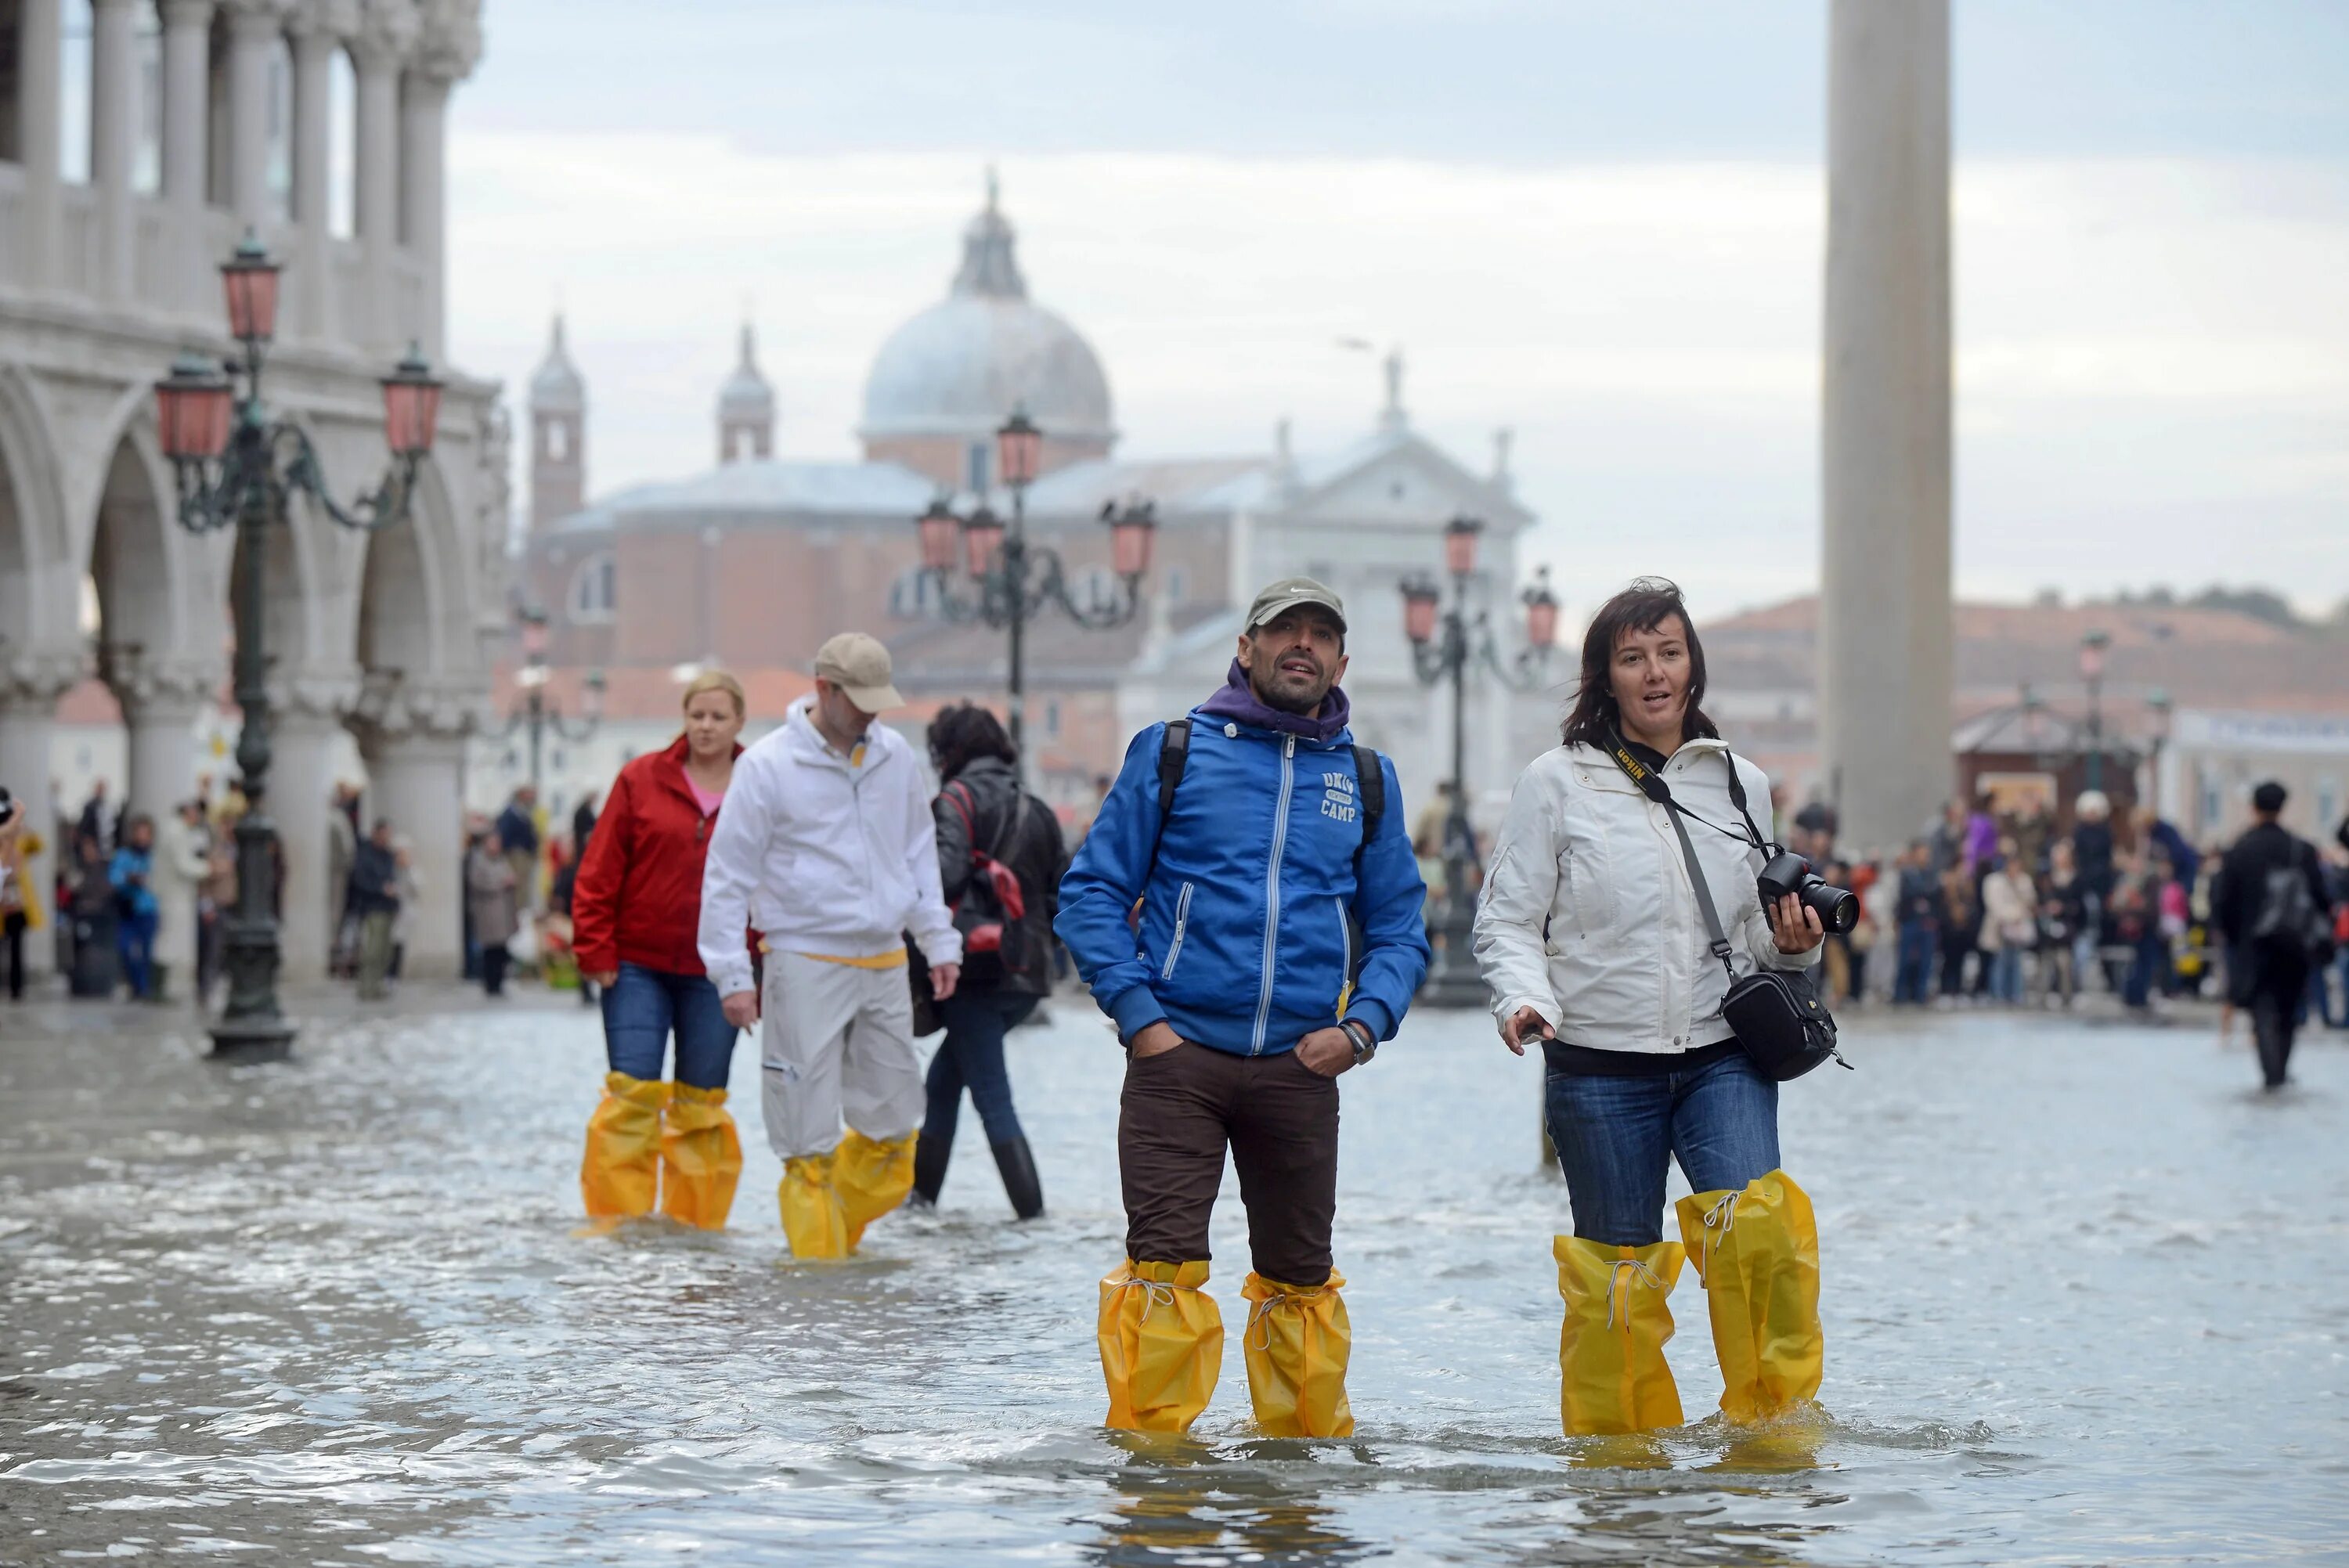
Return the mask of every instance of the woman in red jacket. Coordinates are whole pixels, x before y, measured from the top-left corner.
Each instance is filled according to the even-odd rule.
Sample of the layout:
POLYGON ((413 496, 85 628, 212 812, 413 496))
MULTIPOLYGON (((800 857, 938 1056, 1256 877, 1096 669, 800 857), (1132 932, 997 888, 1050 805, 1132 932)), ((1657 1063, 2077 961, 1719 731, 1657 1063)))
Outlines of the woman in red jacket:
POLYGON ((736 1029, 727 1022, 697 950, 704 855, 731 774, 747 711, 743 689, 730 675, 709 670, 686 686, 683 733, 667 749, 631 760, 618 773, 577 874, 573 898, 575 955, 582 976, 600 985, 609 1066, 605 1096, 589 1120, 581 1181, 587 1213, 602 1222, 651 1212, 658 1184, 662 1212, 682 1222, 711 1230, 723 1227, 743 1162, 738 1133, 724 1103, 736 1029), (664 1080, 664 1061, 670 1035, 676 1039, 675 1084, 664 1080))

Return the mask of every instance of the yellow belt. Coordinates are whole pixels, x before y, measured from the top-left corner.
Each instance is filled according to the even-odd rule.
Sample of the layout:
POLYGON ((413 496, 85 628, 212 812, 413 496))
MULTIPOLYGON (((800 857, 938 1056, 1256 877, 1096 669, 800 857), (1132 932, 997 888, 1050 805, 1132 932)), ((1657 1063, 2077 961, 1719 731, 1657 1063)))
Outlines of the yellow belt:
MULTIPOLYGON (((900 948, 885 954, 866 956, 848 956, 807 953, 797 954, 815 961, 866 970, 884 970, 905 966, 907 960, 906 950, 900 948)), ((771 941, 762 938, 760 948, 762 953, 773 953, 771 941)))

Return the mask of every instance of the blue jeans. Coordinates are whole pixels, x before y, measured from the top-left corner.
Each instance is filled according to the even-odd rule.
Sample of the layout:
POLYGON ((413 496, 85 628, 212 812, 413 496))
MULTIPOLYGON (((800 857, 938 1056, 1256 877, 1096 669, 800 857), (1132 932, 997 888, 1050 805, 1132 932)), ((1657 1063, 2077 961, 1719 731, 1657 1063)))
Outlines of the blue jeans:
POLYGON ((116 934, 118 954, 129 987, 131 996, 144 1000, 150 993, 152 952, 160 917, 155 911, 150 910, 119 918, 116 934))
POLYGON ((724 1017, 720 997, 707 976, 664 972, 623 961, 613 984, 605 989, 601 1001, 610 1068, 638 1079, 659 1080, 671 1033, 676 1037, 676 1080, 698 1088, 724 1088, 738 1031, 724 1017))
POLYGON ((2157 934, 2141 938, 2134 945, 2123 989, 2125 1006, 2134 1009, 2148 1006, 2153 985, 2161 979, 2168 964, 2167 940, 2157 934))
POLYGON ((1924 1004, 1932 991, 1936 935, 1935 928, 1926 921, 1909 921, 1899 926, 1899 953, 1893 999, 1896 1004, 1924 1004))
POLYGON ((2005 946, 1987 957, 1991 966, 1991 991, 1996 998, 2011 1005, 2020 1005, 2023 998, 2023 950, 2018 946, 2005 946))
POLYGON ((941 1151, 951 1147, 956 1133, 962 1094, 967 1088, 992 1147, 1023 1135, 1014 1109, 1004 1049, 1006 1033, 1030 1015, 1040 999, 1031 995, 999 992, 957 993, 936 1006, 947 1036, 930 1064, 926 1083, 926 1110, 921 1142, 941 1151))
POLYGON ((1547 1124, 1568 1184, 1578 1237, 1609 1245, 1651 1245, 1661 1240, 1669 1161, 1676 1159, 1693 1192, 1739 1189, 1780 1166, 1775 1114, 1778 1088, 1741 1051, 1693 1070, 1628 1078, 1550 1073, 1545 1083, 1547 1124))

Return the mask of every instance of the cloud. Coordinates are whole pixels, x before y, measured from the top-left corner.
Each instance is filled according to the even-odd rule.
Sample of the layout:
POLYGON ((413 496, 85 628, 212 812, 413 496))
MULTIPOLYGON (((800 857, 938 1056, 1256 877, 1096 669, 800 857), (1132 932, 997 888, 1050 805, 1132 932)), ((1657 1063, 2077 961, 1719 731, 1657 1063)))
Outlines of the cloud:
MULTIPOLYGON (((1588 598, 1640 570, 1671 571, 1721 607, 1800 590, 1816 578, 1819 296, 1826 192, 1816 167, 1795 163, 1596 163, 1533 170, 1381 159, 1079 153, 1019 158, 1003 175, 1032 292, 1084 330, 1107 363, 1130 454, 1263 449, 1284 416, 1305 448, 1334 446, 1367 427, 1380 394, 1372 359, 1334 346, 1345 335, 1404 346, 1413 419, 1475 465, 1495 427, 1515 427, 1521 495, 1546 518, 1540 553, 1588 598)), ((2330 164, 2147 160, 1965 162, 1956 179, 1959 578, 1971 591, 2260 577, 2314 604, 2349 593, 2349 501, 2338 481, 2349 399, 2349 297, 2337 288, 2337 257, 2349 253, 2349 188, 2330 164)), ((560 299, 592 394, 591 473, 596 489, 699 469, 713 454, 712 407, 746 299, 754 303, 786 456, 849 456, 868 361, 891 327, 942 294, 980 190, 977 160, 961 153, 770 157, 714 136, 461 131, 452 151, 452 344, 461 364, 519 386, 542 350, 547 314, 560 299)))

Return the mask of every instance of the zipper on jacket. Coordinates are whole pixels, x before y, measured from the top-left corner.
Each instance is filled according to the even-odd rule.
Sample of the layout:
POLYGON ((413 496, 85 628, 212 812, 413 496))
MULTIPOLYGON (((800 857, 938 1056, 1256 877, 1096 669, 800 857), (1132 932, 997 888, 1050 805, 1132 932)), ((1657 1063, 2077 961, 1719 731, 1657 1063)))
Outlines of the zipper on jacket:
POLYGON ((1260 990, 1250 1055, 1263 1053, 1272 998, 1279 913, 1279 876, 1284 852, 1293 787, 1293 758, 1297 738, 1291 735, 1283 737, 1280 781, 1277 803, 1274 835, 1268 861, 1265 931, 1260 977, 1260 990))
POLYGON ((1162 968, 1162 981, 1171 980, 1186 933, 1187 914, 1193 898, 1194 883, 1185 881, 1181 886, 1175 911, 1173 935, 1168 953, 1162 968))
POLYGON ((1336 898, 1335 903, 1341 939, 1341 960, 1340 985, 1336 1005, 1336 1016, 1342 1020, 1352 992, 1354 980, 1354 957, 1352 939, 1352 927, 1344 898, 1336 898))

